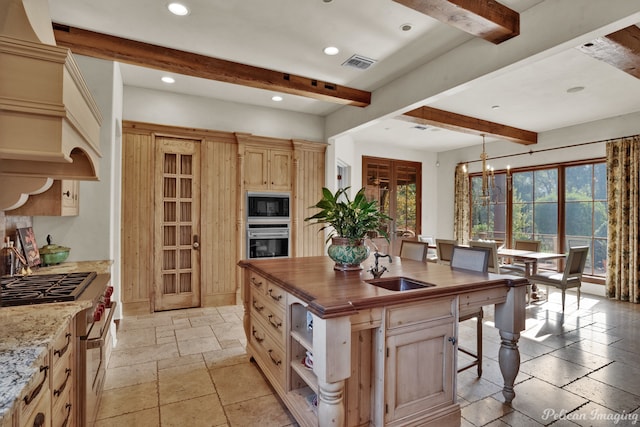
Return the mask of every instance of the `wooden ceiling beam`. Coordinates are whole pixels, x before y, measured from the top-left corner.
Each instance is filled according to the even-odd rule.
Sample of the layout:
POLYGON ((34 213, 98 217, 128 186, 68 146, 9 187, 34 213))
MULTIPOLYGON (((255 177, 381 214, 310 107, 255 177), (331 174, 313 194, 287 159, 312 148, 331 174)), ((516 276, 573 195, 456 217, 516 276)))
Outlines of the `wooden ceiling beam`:
POLYGON ((371 92, 364 91, 314 79, 238 63, 137 41, 53 23, 57 45, 69 48, 73 53, 150 68, 218 81, 302 96, 328 102, 361 107, 367 107, 371 101, 371 92))
POLYGON ((578 47, 580 51, 594 58, 605 62, 637 78, 640 78, 640 27, 633 25, 597 39, 578 47))
POLYGON ((492 136, 520 144, 525 145, 537 144, 537 133, 496 123, 454 113, 425 106, 423 106, 405 113, 397 118, 406 121, 422 125, 429 125, 467 134, 492 136))
POLYGON ((475 36, 480 37, 495 44, 499 44, 520 34, 519 19, 519 13, 493 0, 392 0, 475 36))

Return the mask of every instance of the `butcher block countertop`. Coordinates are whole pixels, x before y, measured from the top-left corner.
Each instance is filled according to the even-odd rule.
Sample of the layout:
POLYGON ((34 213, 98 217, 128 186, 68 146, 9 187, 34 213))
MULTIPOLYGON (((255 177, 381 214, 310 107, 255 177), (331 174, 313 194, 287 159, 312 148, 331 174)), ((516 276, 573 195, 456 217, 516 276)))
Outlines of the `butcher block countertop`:
POLYGON ((334 263, 329 257, 313 257, 285 258, 241 260, 239 266, 259 273, 308 304, 311 311, 323 319, 354 314, 359 310, 424 299, 473 291, 477 289, 498 288, 506 286, 525 286, 528 282, 524 278, 497 274, 472 272, 434 263, 426 263, 395 257, 390 265, 388 258, 380 258, 379 267, 385 266, 388 270, 382 275, 382 279, 401 276, 436 285, 431 287, 406 291, 392 291, 366 283, 365 280, 373 279, 372 274, 366 270, 374 264, 373 255, 363 263, 364 269, 359 271, 337 271, 333 269, 334 263))

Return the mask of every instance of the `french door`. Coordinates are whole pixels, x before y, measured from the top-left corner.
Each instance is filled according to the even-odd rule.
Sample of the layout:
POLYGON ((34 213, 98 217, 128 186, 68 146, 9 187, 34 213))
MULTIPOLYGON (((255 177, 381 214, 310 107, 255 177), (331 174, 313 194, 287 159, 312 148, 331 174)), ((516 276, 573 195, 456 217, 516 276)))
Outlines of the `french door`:
POLYGON ((377 200, 381 210, 393 219, 386 230, 389 235, 391 247, 385 251, 385 242, 377 236, 370 236, 383 245, 380 251, 397 254, 400 246, 399 242, 402 238, 417 237, 421 232, 421 163, 398 160, 363 156, 363 182, 368 200, 377 200))
POLYGON ((200 262, 198 237, 200 232, 200 141, 173 138, 159 137, 156 141, 155 206, 155 299, 155 311, 195 307, 200 306, 200 262))

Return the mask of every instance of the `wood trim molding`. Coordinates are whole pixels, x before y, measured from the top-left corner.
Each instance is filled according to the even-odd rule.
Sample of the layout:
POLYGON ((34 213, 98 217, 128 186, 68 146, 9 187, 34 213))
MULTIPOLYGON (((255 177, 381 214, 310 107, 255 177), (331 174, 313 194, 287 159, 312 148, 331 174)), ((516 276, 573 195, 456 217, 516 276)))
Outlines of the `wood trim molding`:
POLYGON ((292 94, 338 104, 365 107, 371 103, 371 93, 356 89, 314 79, 238 63, 142 42, 122 38, 54 23, 54 34, 57 45, 69 48, 74 53, 102 59, 120 62, 228 83, 292 94))
POLYGON ((423 106, 405 113, 404 115, 397 117, 398 119, 422 125, 430 125, 458 132, 466 133, 470 134, 492 136, 520 144, 525 145, 537 144, 538 133, 505 125, 458 114, 425 106, 423 106))
POLYGON ((394 1, 475 36, 482 38, 495 44, 499 44, 520 34, 519 21, 519 13, 493 0, 394 0, 394 1))
POLYGON ((603 61, 637 78, 640 78, 640 29, 636 24, 596 39, 576 48, 595 59, 603 61))

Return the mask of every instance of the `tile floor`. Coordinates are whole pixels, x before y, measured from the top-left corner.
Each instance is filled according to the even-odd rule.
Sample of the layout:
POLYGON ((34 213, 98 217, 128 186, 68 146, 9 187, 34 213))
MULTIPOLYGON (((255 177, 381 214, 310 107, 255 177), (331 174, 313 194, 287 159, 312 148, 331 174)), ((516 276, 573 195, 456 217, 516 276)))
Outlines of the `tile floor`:
MULTIPOLYGON (((458 374, 458 396, 462 413, 461 427, 480 426, 500 427, 509 426, 621 426, 640 425, 640 311, 639 305, 609 301, 603 298, 583 293, 579 311, 574 293, 568 292, 565 314, 561 314, 559 292, 551 292, 548 300, 528 305, 526 329, 520 340, 521 367, 515 386, 516 397, 510 406, 505 404, 501 393, 502 379, 497 362, 500 343, 497 331, 493 326, 493 308, 485 309, 483 377, 478 379, 474 368, 458 374)), ((117 345, 110 360, 96 427, 115 426, 156 427, 242 426, 298 426, 244 352, 245 339, 242 328, 242 306, 225 307, 183 310, 126 318, 121 321, 117 345)), ((460 325, 458 338, 468 346, 474 346, 476 324, 471 320, 460 325)))

